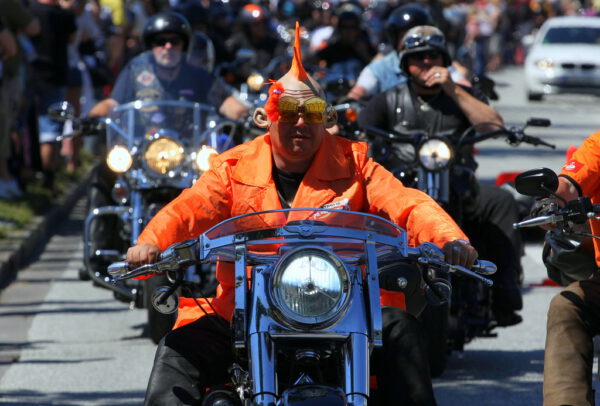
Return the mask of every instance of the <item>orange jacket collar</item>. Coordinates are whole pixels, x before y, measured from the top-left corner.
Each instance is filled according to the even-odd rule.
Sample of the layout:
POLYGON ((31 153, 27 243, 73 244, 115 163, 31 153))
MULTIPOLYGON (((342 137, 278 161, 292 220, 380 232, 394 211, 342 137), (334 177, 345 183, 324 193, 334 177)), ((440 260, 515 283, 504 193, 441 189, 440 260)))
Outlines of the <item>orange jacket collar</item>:
MULTIPOLYGON (((272 180, 272 157, 270 136, 268 133, 260 137, 265 137, 264 142, 251 143, 252 146, 238 163, 232 175, 233 179, 244 184, 261 187, 267 187, 272 180)), ((308 177, 315 178, 325 182, 333 181, 337 179, 348 178, 351 176, 347 158, 342 149, 335 148, 334 136, 327 131, 321 145, 307 173, 308 177)))

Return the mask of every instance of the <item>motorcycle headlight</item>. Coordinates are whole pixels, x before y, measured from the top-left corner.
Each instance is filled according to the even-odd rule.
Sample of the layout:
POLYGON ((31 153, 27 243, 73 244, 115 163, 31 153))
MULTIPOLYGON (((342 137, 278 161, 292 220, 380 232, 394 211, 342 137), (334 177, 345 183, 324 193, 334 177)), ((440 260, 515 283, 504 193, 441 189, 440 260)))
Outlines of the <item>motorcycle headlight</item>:
POLYGON ((161 137, 151 142, 146 149, 143 156, 145 162, 149 169, 161 175, 164 175, 180 166, 184 161, 185 156, 184 149, 179 143, 168 137, 161 137))
POLYGON ((272 292, 277 305, 276 307, 287 321, 298 322, 305 324, 322 324, 336 319, 342 313, 349 297, 349 279, 347 270, 339 259, 326 250, 316 247, 300 248, 289 253, 279 262, 273 276, 272 292))
POLYGON ((111 149, 107 156, 106 162, 108 166, 113 172, 120 173, 126 172, 131 166, 133 161, 131 155, 126 147, 117 145, 111 149))
POLYGON ((426 169, 430 171, 440 171, 446 169, 449 165, 453 157, 453 150, 449 143, 442 139, 438 138, 432 138, 424 142, 419 148, 418 155, 419 163, 426 169))
POLYGON ((213 155, 218 155, 218 152, 214 148, 206 146, 202 146, 202 148, 197 152, 196 159, 196 164, 198 169, 203 172, 210 170, 210 165, 209 158, 213 155))
POLYGON ((261 88, 264 84, 264 79, 262 75, 258 74, 251 74, 247 79, 246 83, 251 90, 256 92, 260 91, 261 88))

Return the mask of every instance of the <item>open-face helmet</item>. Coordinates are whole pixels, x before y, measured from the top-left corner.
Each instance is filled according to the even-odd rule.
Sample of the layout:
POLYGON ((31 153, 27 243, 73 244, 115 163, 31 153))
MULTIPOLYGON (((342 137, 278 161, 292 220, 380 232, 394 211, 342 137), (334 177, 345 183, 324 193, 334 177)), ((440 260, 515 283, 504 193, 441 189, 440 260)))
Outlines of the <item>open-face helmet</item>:
POLYGON ((192 35, 192 30, 189 22, 182 14, 175 12, 169 11, 159 13, 150 17, 144 26, 142 34, 142 40, 144 49, 148 50, 152 48, 153 44, 153 39, 158 35, 164 33, 171 33, 179 35, 183 41, 183 48, 184 52, 189 48, 192 35))
POLYGON ((433 51, 440 52, 443 58, 444 66, 449 66, 451 63, 451 58, 446 48, 446 44, 445 37, 441 30, 433 26, 425 25, 411 28, 405 35, 402 40, 402 44, 399 53, 400 64, 401 70, 408 75, 407 62, 407 57, 414 54, 433 51))

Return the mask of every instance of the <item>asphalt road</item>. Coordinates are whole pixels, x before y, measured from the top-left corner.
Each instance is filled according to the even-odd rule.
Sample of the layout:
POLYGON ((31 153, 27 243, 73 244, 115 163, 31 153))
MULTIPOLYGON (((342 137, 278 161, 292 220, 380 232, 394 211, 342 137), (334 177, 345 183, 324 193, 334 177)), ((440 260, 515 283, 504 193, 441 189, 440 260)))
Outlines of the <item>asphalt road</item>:
MULTIPOLYGON (((78 280, 77 270, 81 263, 81 235, 83 216, 83 202, 79 203, 69 218, 64 221, 39 258, 33 258, 30 266, 19 273, 19 279, 0 294, 0 405, 141 405, 153 358, 155 346, 144 335, 145 314, 143 310, 130 310, 127 305, 114 300, 111 293, 78 280)), ((525 279, 523 322, 519 325, 499 330, 496 338, 478 339, 467 345, 464 354, 452 354, 445 374, 433 382, 439 406, 486 405, 505 405, 522 406, 541 405, 541 391, 546 311, 551 297, 559 291, 556 287, 539 286, 546 276, 541 262, 539 245, 528 245, 524 259, 525 279)), ((600 125, 596 98, 588 96, 555 96, 541 103, 532 104, 525 101, 521 69, 509 69, 493 75, 497 82, 501 100, 493 103, 500 111, 508 124, 522 124, 530 117, 546 117, 553 121, 552 127, 529 132, 557 144, 557 151, 524 146, 517 148, 508 147, 502 140, 492 140, 479 146, 479 178, 490 182, 502 171, 519 171, 539 166, 559 169, 568 146, 577 145, 600 125)))

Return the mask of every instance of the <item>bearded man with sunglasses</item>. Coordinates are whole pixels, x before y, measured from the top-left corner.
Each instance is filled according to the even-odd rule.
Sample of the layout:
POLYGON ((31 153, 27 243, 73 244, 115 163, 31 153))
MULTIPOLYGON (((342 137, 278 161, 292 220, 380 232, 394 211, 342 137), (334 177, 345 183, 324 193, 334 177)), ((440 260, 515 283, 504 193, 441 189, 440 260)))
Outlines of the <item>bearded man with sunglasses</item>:
MULTIPOLYGON (((370 100, 360 114, 359 123, 362 127, 371 126, 385 130, 394 130, 404 134, 423 132, 431 136, 451 134, 458 137, 472 126, 476 126, 478 133, 502 128, 503 121, 499 113, 487 104, 486 96, 474 89, 454 83, 448 70, 452 60, 446 48, 444 34, 436 27, 424 25, 412 28, 404 36, 399 56, 400 68, 407 76, 409 80, 376 96, 370 100)), ((522 317, 515 312, 522 308, 522 298, 518 283, 518 277, 521 273, 520 259, 522 251, 522 244, 519 233, 511 227, 518 219, 518 210, 516 202, 511 194, 497 187, 479 184, 473 175, 477 166, 470 146, 458 151, 456 159, 473 172, 468 175, 469 190, 454 190, 456 178, 450 179, 451 193, 450 204, 446 208, 459 223, 479 252, 497 265, 498 270, 494 277, 494 286, 492 292, 492 309, 498 326, 507 326, 519 323, 522 317)), ((398 165, 398 157, 385 159, 381 149, 373 148, 375 159, 390 170, 398 165)), ((374 145, 385 147, 373 139, 374 145)))
MULTIPOLYGON (((297 24, 294 57, 290 71, 270 87, 269 96, 264 109, 257 109, 253 117, 257 126, 269 129, 266 134, 232 149, 213 159, 211 167, 194 185, 157 213, 139 237, 138 244, 128 250, 126 259, 132 267, 155 262, 159 253, 173 243, 196 237, 212 226, 231 217, 259 211, 286 208, 318 208, 323 207, 373 213, 387 217, 408 231, 410 244, 418 244, 429 240, 442 248, 449 262, 471 267, 478 254, 455 223, 430 197, 415 189, 406 188, 389 172, 367 157, 368 145, 332 135, 328 130, 335 122, 335 111, 325 102, 325 95, 315 80, 308 75, 301 64, 299 29, 297 24)), ((231 321, 234 304, 234 271, 224 269, 216 273, 220 284, 215 298, 202 310, 191 300, 182 299, 174 330, 167 334, 159 344, 146 396, 146 405, 180 405, 184 400, 199 401, 207 387, 227 381, 227 368, 232 363, 231 321)), ((383 349, 373 354, 373 369, 376 373, 384 404, 431 406, 436 404, 433 392, 420 324, 414 317, 398 308, 399 298, 395 292, 382 291, 383 349)))
POLYGON ((181 100, 205 103, 215 106, 221 114, 231 119, 240 119, 248 114, 247 108, 233 96, 232 90, 221 81, 202 68, 193 66, 187 63, 188 50, 192 48, 193 35, 191 25, 183 15, 175 12, 164 12, 152 16, 145 24, 142 35, 145 52, 132 59, 120 73, 110 96, 97 104, 88 114, 92 117, 106 117, 117 105, 137 100, 181 100), (190 82, 189 77, 194 77, 194 81, 190 82))

